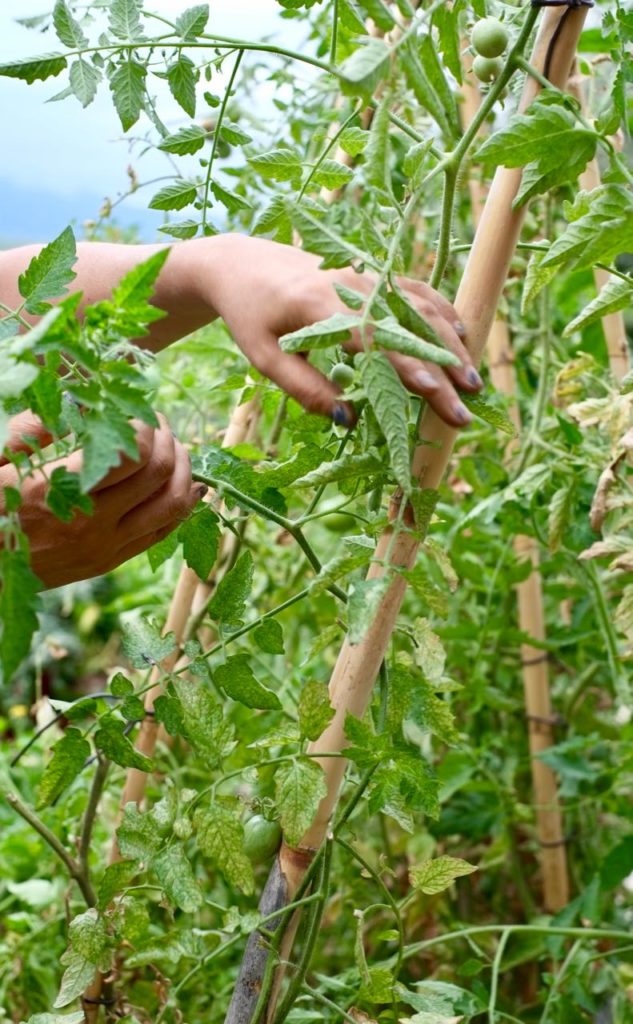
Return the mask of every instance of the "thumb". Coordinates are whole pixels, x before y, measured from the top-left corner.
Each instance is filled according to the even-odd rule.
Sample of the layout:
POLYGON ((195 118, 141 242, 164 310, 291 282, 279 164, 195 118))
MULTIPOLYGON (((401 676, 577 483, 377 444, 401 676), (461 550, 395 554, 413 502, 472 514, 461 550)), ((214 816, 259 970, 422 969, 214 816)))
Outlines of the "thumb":
MULTIPOLYGON (((36 448, 46 447, 52 441, 52 435, 44 426, 41 420, 30 410, 25 411, 11 418, 8 425, 9 435, 4 447, 12 452, 31 452, 36 448)), ((0 455, 0 465, 6 465, 9 460, 0 455)))
POLYGON ((340 388, 313 366, 301 355, 284 353, 275 345, 274 353, 257 368, 303 406, 307 411, 326 416, 339 425, 350 427, 356 422, 356 413, 351 403, 342 400, 340 388))

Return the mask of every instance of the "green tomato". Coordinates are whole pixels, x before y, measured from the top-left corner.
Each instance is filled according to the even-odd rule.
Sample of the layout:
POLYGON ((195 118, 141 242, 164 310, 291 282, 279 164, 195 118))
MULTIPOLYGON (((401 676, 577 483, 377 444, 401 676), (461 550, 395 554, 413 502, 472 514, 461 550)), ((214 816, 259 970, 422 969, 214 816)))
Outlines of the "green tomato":
POLYGON ((485 83, 489 83, 495 80, 502 70, 502 64, 500 60, 488 58, 481 56, 476 56, 473 62, 472 68, 473 72, 479 80, 485 83))
POLYGON ((503 24, 494 17, 486 17, 475 24, 471 36, 471 43, 476 53, 485 58, 492 58, 499 57, 505 50, 508 44, 509 36, 507 30, 503 24))
POLYGON ((254 864, 263 863, 271 858, 276 852, 280 845, 282 833, 278 822, 268 820, 261 815, 253 815, 246 823, 244 827, 244 837, 243 850, 254 864))
POLYGON ((345 363, 337 363, 332 368, 330 372, 330 377, 333 382, 343 389, 345 388, 353 382, 355 374, 353 368, 345 363))

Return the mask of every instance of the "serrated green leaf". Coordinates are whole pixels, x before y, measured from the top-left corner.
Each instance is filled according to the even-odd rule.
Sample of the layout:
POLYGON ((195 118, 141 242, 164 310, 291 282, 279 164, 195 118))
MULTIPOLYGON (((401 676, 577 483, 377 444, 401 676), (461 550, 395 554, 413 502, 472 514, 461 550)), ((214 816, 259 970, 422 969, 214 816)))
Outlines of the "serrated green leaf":
POLYGON ((163 151, 179 155, 192 154, 198 152, 204 145, 208 138, 208 134, 203 128, 195 124, 181 127, 178 131, 163 138, 157 147, 163 151))
POLYGON ((297 151, 282 147, 249 157, 248 162, 254 170, 264 178, 277 181, 288 181, 298 177, 302 168, 301 159, 297 151))
POLYGON ((31 84, 37 80, 42 80, 59 75, 67 66, 67 60, 63 55, 51 53, 34 58, 21 59, 0 65, 0 76, 21 79, 31 84))
POLYGON ((551 553, 555 553, 559 548, 566 530, 569 524, 575 487, 573 480, 556 491, 550 501, 548 516, 548 545, 551 553))
POLYGON ((53 1004, 53 1008, 62 1008, 68 1005, 83 993, 88 985, 94 980, 95 972, 95 967, 92 962, 79 954, 72 953, 64 961, 67 966, 63 975, 58 995, 53 1004))
POLYGON ((151 199, 149 205, 149 209, 166 210, 178 210, 182 209, 193 202, 196 198, 197 192, 197 186, 193 183, 184 179, 177 179, 159 190, 151 199))
POLYGON ((378 27, 384 32, 388 32, 395 27, 395 21, 387 5, 381 0, 357 0, 358 4, 365 12, 366 16, 372 19, 378 27))
POLYGON ((280 347, 284 352, 293 353, 327 347, 347 341, 351 336, 351 332, 360 322, 360 318, 352 314, 336 313, 326 319, 309 325, 291 333, 282 336, 279 340, 280 347))
POLYGON ((105 910, 115 897, 122 889, 126 888, 138 872, 138 864, 134 861, 120 860, 107 866, 99 884, 97 909, 105 910))
POLYGON ((159 882, 169 900, 186 913, 194 913, 203 905, 203 897, 201 889, 195 879, 192 867, 181 844, 170 844, 156 855, 152 865, 159 882))
POLYGON ((258 647, 267 654, 278 655, 284 654, 283 630, 280 623, 275 618, 267 618, 253 632, 253 638, 258 647))
POLYGON ((546 251, 544 252, 535 252, 531 254, 526 271, 521 300, 521 313, 524 317, 529 311, 536 296, 557 275, 557 268, 553 266, 542 266, 546 251))
POLYGON ((74 94, 84 108, 92 103, 96 95, 101 75, 100 71, 92 64, 80 58, 71 64, 69 76, 70 85, 74 94))
POLYGON ((191 220, 184 220, 179 222, 171 222, 160 226, 159 231, 181 240, 187 240, 196 236, 201 223, 191 220))
POLYGON ((135 803, 128 803, 123 810, 121 823, 116 831, 119 848, 123 857, 146 862, 150 862, 162 845, 162 838, 158 829, 156 822, 149 813, 141 812, 135 803))
POLYGON ((129 738, 124 733, 125 723, 111 716, 104 716, 100 720, 94 739, 95 745, 108 759, 125 768, 134 768, 144 772, 150 772, 153 768, 153 761, 135 749, 129 738))
POLYGON ((167 68, 167 80, 171 94, 183 110, 191 117, 195 117, 196 107, 196 89, 199 73, 196 67, 189 57, 181 53, 176 61, 167 68))
POLYGON ((139 619, 125 624, 122 641, 123 652, 135 668, 144 668, 159 664, 177 649, 173 632, 163 636, 157 627, 145 619, 139 619))
POLYGON ((69 1014, 39 1013, 31 1016, 25 1024, 84 1024, 85 1016, 82 1010, 78 1012, 69 1014))
POLYGON ((331 462, 323 463, 316 469, 295 480, 295 487, 318 487, 331 482, 355 479, 385 473, 385 465, 375 449, 373 449, 360 455, 345 456, 331 462))
POLYGON ((421 61, 417 46, 412 43, 401 49, 401 61, 407 83, 421 107, 428 112, 443 132, 451 138, 455 136, 455 127, 451 122, 443 105, 434 88, 421 61))
POLYGON ((145 95, 146 67, 134 59, 130 58, 121 62, 116 68, 110 78, 110 88, 115 108, 118 114, 124 131, 128 131, 138 120, 144 107, 145 95))
POLYGON ((288 764, 281 765, 275 774, 276 788, 276 802, 285 839, 290 846, 297 846, 313 820, 321 800, 327 794, 323 770, 316 762, 305 758, 296 758, 288 764))
POLYGON ((245 197, 234 191, 225 188, 216 181, 211 183, 211 190, 215 198, 231 213, 236 213, 242 210, 251 209, 251 204, 245 197))
POLYGON ((305 206, 300 207, 296 206, 291 208, 289 215, 293 226, 300 234, 305 249, 321 256, 323 260, 321 265, 323 269, 341 268, 347 266, 355 259, 371 263, 363 252, 345 240, 339 232, 325 221, 318 218, 308 211, 305 206))
POLYGON ((84 492, 89 491, 104 478, 110 469, 120 465, 122 453, 134 460, 138 460, 138 450, 136 432, 126 416, 118 414, 111 407, 105 415, 96 410, 88 412, 82 419, 82 443, 83 457, 80 473, 81 485, 84 492))
POLYGON ((108 948, 108 935, 106 922, 95 908, 90 908, 83 913, 76 916, 69 925, 69 936, 74 952, 84 957, 96 966, 102 964, 103 956, 108 948))
POLYGON ((569 337, 576 331, 585 328, 596 321, 620 310, 629 308, 633 303, 633 279, 626 281, 621 278, 611 277, 607 283, 602 287, 597 297, 577 316, 566 326, 563 332, 563 337, 569 337))
POLYGON ((389 588, 391 581, 390 576, 386 575, 381 577, 352 582, 349 587, 347 607, 348 621, 348 638, 351 645, 360 644, 377 617, 383 599, 389 588))
POLYGON ((389 133, 390 125, 390 110, 393 99, 389 96, 385 96, 380 102, 374 114, 369 133, 369 139, 364 154, 364 164, 366 181, 370 186, 390 192, 391 188, 390 159, 391 154, 389 133))
POLYGON ((67 286, 77 276, 72 269, 77 259, 75 237, 69 226, 52 242, 44 247, 31 261, 28 267, 18 278, 18 286, 21 296, 26 300, 25 307, 28 312, 37 315, 45 314, 52 306, 44 300, 54 297, 59 297, 67 292, 67 286))
POLYGON ((227 658, 226 662, 215 669, 213 675, 214 679, 230 698, 250 708, 265 710, 281 708, 281 704, 276 694, 262 685, 255 677, 250 667, 248 655, 238 654, 227 658))
POLYGON ((234 747, 234 729, 231 723, 224 718, 223 710, 212 693, 203 685, 192 686, 190 682, 178 680, 174 685, 179 707, 179 714, 174 715, 175 709, 170 709, 171 720, 200 754, 205 757, 211 767, 220 763, 230 754, 234 747))
POLYGON ((334 708, 330 705, 329 694, 327 684, 318 680, 311 680, 303 686, 298 707, 298 716, 300 733, 303 738, 314 741, 319 738, 335 714, 334 708))
POLYGON ((54 745, 52 758, 45 769, 38 786, 37 808, 41 809, 54 803, 80 773, 91 751, 90 745, 83 737, 80 731, 74 728, 68 728, 62 738, 54 745))
POLYGON ((93 504, 90 498, 82 493, 79 474, 69 473, 64 466, 58 466, 53 471, 49 479, 49 487, 46 497, 46 503, 57 518, 65 522, 70 522, 76 509, 86 514, 91 514, 93 504))
POLYGON ((198 808, 194 815, 194 827, 196 831, 199 848, 204 855, 210 858, 219 871, 223 874, 229 883, 249 896, 254 890, 254 878, 251 862, 242 850, 243 842, 243 829, 240 819, 240 809, 236 802, 216 801, 208 809, 198 808))
POLYGON ((379 83, 389 74, 389 49, 381 39, 371 37, 365 40, 343 63, 340 68, 342 92, 347 95, 356 95, 369 96, 374 93, 379 83))
POLYGON ((142 0, 111 0, 109 7, 109 24, 110 30, 116 37, 125 41, 136 42, 143 38, 140 23, 140 16, 142 9, 142 0))
POLYGON ((253 558, 249 551, 245 551, 240 557, 232 568, 220 582, 208 608, 208 613, 211 618, 221 621, 224 626, 236 627, 242 624, 243 616, 247 600, 251 591, 254 569, 253 558))
POLYGON ((439 637, 432 629, 428 619, 420 618, 415 621, 414 634, 416 644, 415 653, 415 660, 429 682, 439 682, 443 674, 446 660, 446 653, 439 637))
POLYGON ((579 213, 562 234, 554 241, 541 261, 541 268, 557 267, 566 264, 580 269, 593 266, 598 260, 609 264, 619 253, 633 250, 633 200, 628 189, 619 185, 606 185, 578 197, 572 214, 579 213))
POLYGON ((64 0, 57 0, 53 12, 53 25, 60 41, 66 46, 72 49, 80 49, 87 46, 88 40, 80 25, 73 16, 64 0))
POLYGON ((430 32, 423 36, 418 48, 418 52, 427 82, 431 86, 439 107, 444 113, 451 133, 454 137, 460 134, 460 126, 456 101, 454 92, 448 81, 443 67, 439 59, 436 45, 430 32))
POLYGON ((483 400, 480 396, 463 393, 460 396, 462 401, 473 414, 479 418, 507 435, 511 437, 516 436, 517 432, 514 424, 504 409, 491 405, 483 400))
POLYGON ((219 518, 208 505, 201 504, 180 526, 178 532, 178 539, 183 543, 183 556, 188 566, 194 570, 203 582, 207 580, 216 562, 220 535, 219 518))
POLYGON ((345 165, 335 160, 329 159, 324 159, 312 176, 312 182, 327 189, 332 190, 341 188, 354 178, 353 170, 345 165))
POLYGON ((28 558, 24 551, 5 548, 0 551, 0 622, 2 626, 2 633, 0 641, 0 652, 5 686, 10 682, 13 674, 29 651, 32 636, 38 627, 37 611, 40 582, 30 568, 28 558))
POLYGON ((402 325, 395 318, 387 317, 376 322, 373 337, 374 343, 381 348, 391 351, 396 351, 414 358, 435 363, 442 366, 460 366, 461 362, 458 357, 447 349, 424 340, 402 325))
POLYGON ((357 363, 365 393, 387 442, 392 469, 397 482, 407 496, 411 490, 411 475, 408 436, 408 396, 395 370, 387 358, 381 352, 357 355, 355 362, 357 363))
POLYGON ((367 145, 369 138, 369 132, 365 129, 358 127, 348 127, 343 130, 338 140, 339 145, 343 151, 354 157, 362 153, 367 145))
POLYGON ((200 36, 205 31, 209 16, 209 8, 208 4, 201 4, 189 8, 183 12, 176 18, 175 25, 176 30, 182 39, 193 40, 200 36))

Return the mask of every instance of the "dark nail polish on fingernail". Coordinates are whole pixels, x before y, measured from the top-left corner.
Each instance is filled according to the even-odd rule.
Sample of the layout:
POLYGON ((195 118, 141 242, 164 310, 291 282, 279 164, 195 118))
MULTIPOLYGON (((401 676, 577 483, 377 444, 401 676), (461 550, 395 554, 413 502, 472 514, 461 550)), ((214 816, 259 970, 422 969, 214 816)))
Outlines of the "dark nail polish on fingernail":
POLYGON ((352 425, 351 417, 346 407, 340 403, 336 403, 332 412, 332 418, 335 424, 348 427, 352 425))
POLYGON ((454 405, 454 413, 456 418, 461 424, 466 425, 472 421, 472 417, 468 409, 461 402, 454 405))
POLYGON ((198 500, 202 500, 206 495, 210 489, 205 485, 200 485, 196 490, 196 495, 197 493, 198 500))
POLYGON ((466 334, 466 329, 464 325, 461 321, 455 321, 454 326, 455 331, 462 339, 466 334))
POLYGON ((480 388, 483 386, 483 381, 481 377, 478 372, 474 368, 470 368, 466 375, 468 383, 473 387, 480 388))

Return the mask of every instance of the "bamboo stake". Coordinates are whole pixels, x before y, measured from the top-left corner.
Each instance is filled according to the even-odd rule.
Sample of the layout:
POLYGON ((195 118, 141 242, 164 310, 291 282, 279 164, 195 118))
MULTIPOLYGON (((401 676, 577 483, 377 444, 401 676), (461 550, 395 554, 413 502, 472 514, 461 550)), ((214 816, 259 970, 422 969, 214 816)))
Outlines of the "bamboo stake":
MULTIPOLYGON (((518 238, 524 211, 511 209, 521 181, 521 169, 497 169, 454 305, 466 327, 470 349, 477 364, 481 359, 518 238)), ((343 727, 348 713, 361 718, 368 706, 374 683, 391 638, 407 584, 398 574, 389 585, 369 632, 359 644, 344 643, 330 681, 330 700, 336 714, 320 738, 309 746, 311 755, 339 753, 347 744, 343 727)), ((310 860, 325 838, 337 800, 346 765, 344 758, 324 757, 318 760, 325 774, 327 790, 313 821, 296 850, 283 843, 261 899, 268 906, 280 910, 293 898, 307 870, 310 860)), ((535 45, 531 64, 542 71, 549 53, 549 78, 555 86, 565 86, 588 8, 547 8, 535 45)), ((412 471, 423 487, 436 489, 441 482, 450 458, 457 433, 428 408, 421 423, 421 442, 414 453, 412 471)), ((256 1006, 268 955, 256 932, 250 937, 225 1024, 250 1024, 256 1006)), ((390 570, 384 563, 391 549, 391 565, 413 567, 419 541, 409 533, 399 533, 392 546, 392 533, 388 529, 379 540, 367 578, 378 578, 390 570)), ((521 105, 523 110, 539 91, 531 77, 525 83, 521 105)), ((271 999, 267 1008, 266 1021, 273 1020, 274 1004, 271 999)), ((394 516, 399 502, 397 496, 392 506, 394 516)))
MULTIPOLYGON (((531 759, 532 782, 535 800, 537 833, 540 847, 544 908, 550 912, 557 912, 569 901, 569 888, 563 819, 560 807, 555 773, 537 755, 555 742, 550 694, 548 660, 544 649, 524 642, 521 646, 522 672, 531 759)), ((529 576, 516 585, 519 628, 539 643, 546 639, 544 607, 540 571, 540 554, 537 539, 524 535, 514 537, 514 549, 517 559, 530 562, 532 569, 529 576)), ((518 434, 521 428, 521 418, 517 400, 518 390, 511 339, 507 323, 497 316, 493 324, 488 341, 488 355, 490 374, 494 386, 511 400, 509 413, 518 434)), ((467 73, 463 88, 463 118, 466 125, 471 122, 479 107, 481 96, 470 72, 471 61, 467 60, 467 73)), ((471 176, 468 182, 475 225, 479 222, 485 199, 485 188, 480 180, 471 176)), ((505 460, 510 462, 519 442, 514 441, 507 446, 505 460)))

